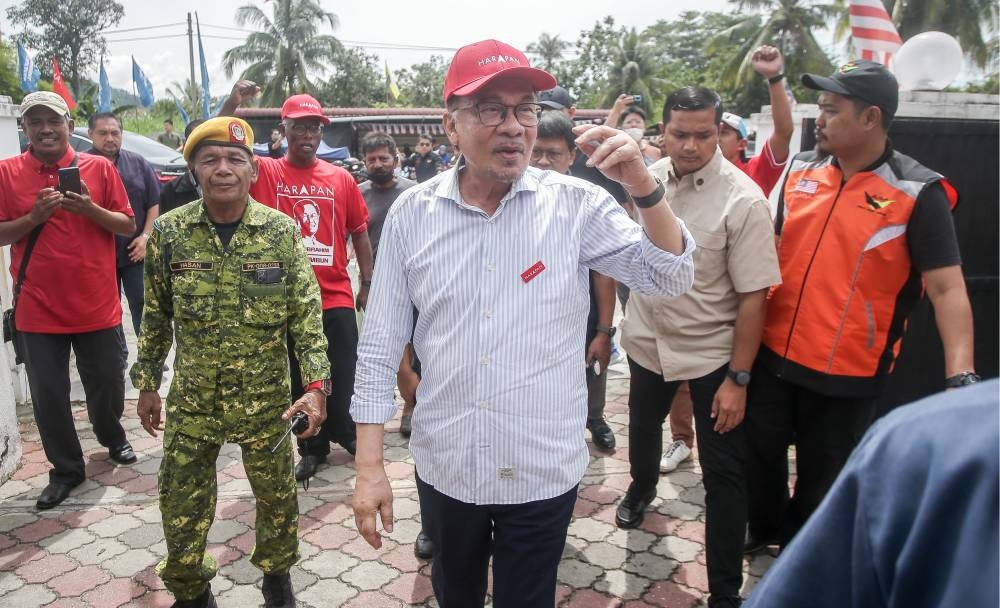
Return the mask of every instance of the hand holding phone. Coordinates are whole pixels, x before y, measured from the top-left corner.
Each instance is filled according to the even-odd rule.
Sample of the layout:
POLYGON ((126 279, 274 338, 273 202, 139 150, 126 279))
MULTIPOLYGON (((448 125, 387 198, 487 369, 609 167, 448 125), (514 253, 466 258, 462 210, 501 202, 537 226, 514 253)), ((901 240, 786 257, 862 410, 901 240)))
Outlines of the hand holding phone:
POLYGON ((595 376, 600 376, 602 372, 600 362, 595 358, 590 362, 588 366, 588 370, 595 376))
POLYGON ((58 188, 64 195, 68 192, 73 192, 77 194, 82 194, 80 173, 78 167, 68 167, 58 169, 58 188))

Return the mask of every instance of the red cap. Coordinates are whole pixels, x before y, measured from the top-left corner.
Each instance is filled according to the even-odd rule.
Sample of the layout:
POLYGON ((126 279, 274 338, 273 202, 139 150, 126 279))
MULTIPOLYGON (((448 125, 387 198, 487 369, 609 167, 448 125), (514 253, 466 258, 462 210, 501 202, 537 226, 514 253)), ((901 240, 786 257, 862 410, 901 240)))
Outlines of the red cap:
POLYGON ((281 112, 281 119, 294 119, 310 117, 318 117, 323 124, 330 124, 330 120, 323 112, 321 104, 313 97, 307 94, 298 94, 290 97, 284 102, 281 112))
POLYGON ((465 46, 459 49, 452 60, 445 78, 444 89, 444 101, 455 95, 464 96, 473 94, 497 77, 508 77, 526 80, 532 85, 534 91, 548 90, 556 86, 556 79, 544 70, 530 67, 527 57, 520 51, 503 42, 490 39, 465 46))

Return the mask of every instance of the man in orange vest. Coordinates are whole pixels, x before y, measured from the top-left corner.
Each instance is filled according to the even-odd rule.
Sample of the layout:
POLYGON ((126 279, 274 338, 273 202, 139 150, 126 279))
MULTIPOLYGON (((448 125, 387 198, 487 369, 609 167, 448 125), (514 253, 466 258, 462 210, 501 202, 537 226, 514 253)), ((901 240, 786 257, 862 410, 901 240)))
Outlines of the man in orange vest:
POLYGON ((907 318, 925 289, 933 307, 945 354, 945 383, 950 389, 979 381, 973 366, 973 325, 951 213, 955 194, 943 177, 893 149, 886 133, 899 104, 897 80, 881 64, 856 60, 841 67, 829 78, 806 74, 801 79, 806 87, 820 91, 816 150, 795 156, 784 184, 776 219, 782 284, 772 291, 762 342, 749 388, 747 413, 749 528, 746 550, 752 552, 770 544, 786 545, 817 507, 873 418, 875 403, 892 369, 907 318), (794 495, 789 499, 787 446, 795 441, 797 472, 794 495))

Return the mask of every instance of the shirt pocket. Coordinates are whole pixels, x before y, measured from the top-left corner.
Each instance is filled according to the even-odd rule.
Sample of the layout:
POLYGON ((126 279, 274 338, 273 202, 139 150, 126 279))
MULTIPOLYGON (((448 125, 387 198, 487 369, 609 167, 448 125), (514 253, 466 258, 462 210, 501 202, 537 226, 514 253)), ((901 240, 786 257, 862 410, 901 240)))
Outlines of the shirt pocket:
POLYGON ((696 248, 694 255, 695 283, 702 285, 712 284, 728 269, 727 258, 727 234, 704 230, 695 226, 687 225, 696 243, 696 248))
POLYGON ((255 281, 253 276, 244 276, 241 287, 240 306, 240 313, 241 321, 248 326, 259 327, 272 327, 284 324, 287 318, 287 304, 285 275, 283 271, 277 276, 268 278, 266 282, 261 283, 255 281))
POLYGON ((211 322, 216 319, 217 311, 216 300, 217 278, 213 271, 189 270, 174 274, 172 278, 172 293, 174 313, 177 318, 203 322, 211 322))

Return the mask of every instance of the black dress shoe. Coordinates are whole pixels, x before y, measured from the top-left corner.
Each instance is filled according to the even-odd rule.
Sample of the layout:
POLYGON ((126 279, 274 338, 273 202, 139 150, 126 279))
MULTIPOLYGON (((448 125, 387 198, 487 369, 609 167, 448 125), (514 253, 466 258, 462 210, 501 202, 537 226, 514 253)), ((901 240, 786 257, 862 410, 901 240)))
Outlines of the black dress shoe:
POLYGON ((301 482, 309 479, 314 476, 320 464, 326 463, 326 456, 314 455, 304 455, 296 466, 294 472, 296 481, 301 482))
POLYGON ((433 558, 434 552, 434 544, 422 529, 414 541, 414 554, 418 559, 429 560, 433 558))
POLYGON ((748 533, 746 539, 743 551, 744 554, 754 554, 762 551, 773 545, 778 545, 779 543, 776 539, 766 538, 756 538, 748 533))
POLYGON ((190 600, 178 600, 173 603, 171 608, 217 608, 217 604, 209 586, 201 595, 194 599, 190 600))
POLYGON ((42 510, 50 509, 58 505, 68 497, 72 489, 83 482, 74 483, 76 484, 57 482, 50 482, 41 492, 36 502, 37 509, 42 510))
POLYGON ((338 442, 339 445, 346 451, 353 456, 356 454, 356 439, 352 439, 345 442, 338 442))
POLYGON ((603 418, 592 422, 588 420, 587 427, 590 430, 593 444, 600 449, 607 451, 613 450, 616 445, 615 435, 603 418))
POLYGON ((115 462, 122 465, 132 464, 137 462, 137 457, 130 444, 127 443, 122 446, 109 449, 109 458, 115 462))
POLYGON ((656 496, 656 491, 655 487, 647 493, 640 495, 639 492, 630 487, 617 507, 616 516, 616 522, 618 527, 628 529, 634 528, 640 525, 644 518, 644 514, 647 509, 656 496))
POLYGON ((264 599, 265 608, 294 608, 296 604, 289 573, 282 574, 284 575, 265 574, 262 583, 262 592, 264 599))

